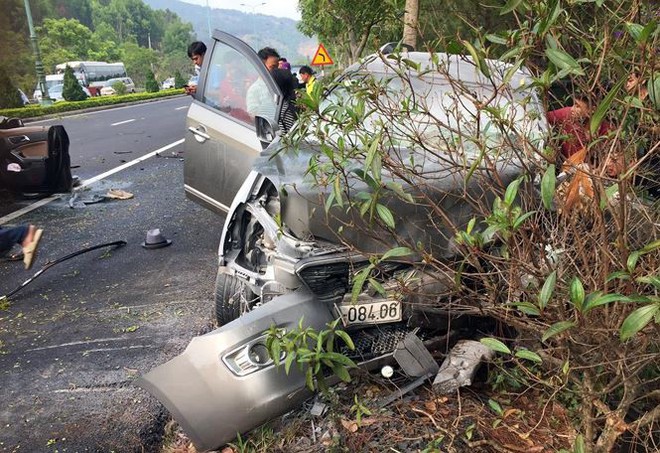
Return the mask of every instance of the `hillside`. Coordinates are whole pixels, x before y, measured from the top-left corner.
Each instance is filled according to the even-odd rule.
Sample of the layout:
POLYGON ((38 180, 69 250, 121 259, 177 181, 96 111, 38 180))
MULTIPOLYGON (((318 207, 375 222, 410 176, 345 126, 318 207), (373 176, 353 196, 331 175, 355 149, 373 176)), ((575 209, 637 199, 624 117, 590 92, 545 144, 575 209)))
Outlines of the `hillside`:
MULTIPOLYGON (((318 42, 301 34, 296 27, 296 20, 258 14, 251 14, 233 10, 212 8, 210 16, 211 29, 220 29, 239 37, 256 49, 266 46, 275 47, 281 55, 287 57, 293 64, 303 64, 311 60, 318 42)), ((208 34, 207 7, 195 5, 176 0, 144 0, 145 3, 155 9, 168 9, 176 14, 185 22, 191 23, 198 38, 203 41, 208 42, 208 34)))

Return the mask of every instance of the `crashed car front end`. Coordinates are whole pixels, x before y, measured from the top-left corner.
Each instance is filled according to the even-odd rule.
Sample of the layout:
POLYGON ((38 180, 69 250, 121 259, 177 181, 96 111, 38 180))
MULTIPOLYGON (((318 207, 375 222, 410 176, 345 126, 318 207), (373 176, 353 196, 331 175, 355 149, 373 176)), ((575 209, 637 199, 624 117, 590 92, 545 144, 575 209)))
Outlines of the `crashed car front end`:
POLYGON ((141 377, 136 383, 150 392, 171 412, 197 447, 202 450, 210 450, 230 441, 250 427, 256 426, 298 405, 310 396, 309 390, 305 388, 305 376, 293 367, 290 374, 285 373, 284 368, 276 366, 268 354, 264 332, 273 326, 284 329, 294 329, 302 317, 307 326, 317 329, 322 328, 335 317, 308 291, 301 290, 280 297, 276 304, 267 304, 207 334, 194 338, 183 353, 141 377))

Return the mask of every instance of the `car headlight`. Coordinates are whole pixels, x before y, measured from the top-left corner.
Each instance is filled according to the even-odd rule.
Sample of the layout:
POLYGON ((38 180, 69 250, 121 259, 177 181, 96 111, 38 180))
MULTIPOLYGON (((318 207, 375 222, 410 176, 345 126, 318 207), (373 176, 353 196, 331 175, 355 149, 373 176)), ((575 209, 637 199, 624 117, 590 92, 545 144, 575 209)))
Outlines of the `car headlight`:
MULTIPOLYGON (((266 337, 265 335, 253 340, 246 344, 241 346, 222 356, 223 363, 236 375, 240 377, 246 376, 260 370, 273 366, 274 362, 269 353, 266 343, 266 337)), ((284 358, 285 354, 283 352, 280 361, 284 358)))

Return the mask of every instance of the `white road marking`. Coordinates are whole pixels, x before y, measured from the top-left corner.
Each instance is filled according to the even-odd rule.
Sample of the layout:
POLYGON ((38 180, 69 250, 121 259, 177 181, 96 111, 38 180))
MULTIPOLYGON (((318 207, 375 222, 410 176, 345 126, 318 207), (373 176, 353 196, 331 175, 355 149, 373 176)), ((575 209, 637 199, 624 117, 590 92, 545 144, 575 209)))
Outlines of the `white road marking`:
MULTIPOLYGON (((142 156, 132 161, 123 164, 113 169, 84 181, 73 190, 77 191, 80 190, 98 181, 150 158, 159 153, 166 151, 183 143, 184 139, 183 138, 142 156)), ((0 218, 0 225, 3 225, 55 200, 59 199, 67 194, 56 194, 38 201, 21 209, 0 218)))
POLYGON ((138 339, 150 338, 146 336, 139 336, 137 337, 128 338, 124 337, 118 337, 104 338, 92 340, 77 341, 55 345, 34 348, 32 349, 27 349, 26 352, 30 352, 37 351, 46 350, 63 347, 82 345, 87 345, 95 343, 111 342, 116 341, 130 341, 132 342, 138 339))
POLYGON ((112 125, 110 126, 115 126, 130 123, 136 121, 135 119, 130 119, 128 120, 122 121, 110 124, 112 125))
POLYGON ((181 110, 186 108, 190 108, 189 107, 188 105, 184 106, 183 106, 175 108, 175 110, 181 110))

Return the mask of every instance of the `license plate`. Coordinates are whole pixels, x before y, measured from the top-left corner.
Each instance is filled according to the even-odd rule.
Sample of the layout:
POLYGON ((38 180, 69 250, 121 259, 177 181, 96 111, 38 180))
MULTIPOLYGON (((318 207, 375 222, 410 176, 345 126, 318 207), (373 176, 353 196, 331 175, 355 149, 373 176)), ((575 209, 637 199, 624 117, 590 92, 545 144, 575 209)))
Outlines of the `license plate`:
POLYGON ((345 326, 364 324, 373 324, 400 321, 402 317, 402 305, 400 301, 395 301, 390 300, 380 302, 356 304, 344 304, 335 306, 345 326))

